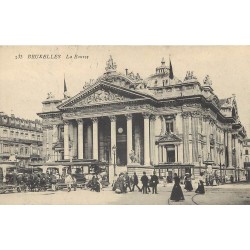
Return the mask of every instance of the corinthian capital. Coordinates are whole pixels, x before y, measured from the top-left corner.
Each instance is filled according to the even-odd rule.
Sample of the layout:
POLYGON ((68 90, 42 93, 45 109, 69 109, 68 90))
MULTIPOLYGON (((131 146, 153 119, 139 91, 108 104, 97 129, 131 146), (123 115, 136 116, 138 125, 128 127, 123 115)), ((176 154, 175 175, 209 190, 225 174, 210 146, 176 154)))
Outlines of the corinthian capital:
POLYGON ((64 122, 64 125, 69 125, 69 121, 67 120, 62 121, 64 122))
POLYGON ((98 122, 98 118, 96 117, 92 118, 91 117, 92 123, 97 123, 98 122))
POLYGON ((83 119, 78 119, 76 120, 78 124, 79 125, 83 124, 83 119))
POLYGON ((142 113, 144 119, 149 119, 150 115, 151 114, 144 112, 146 113, 142 113))
POLYGON ((115 122, 117 118, 116 117, 115 115, 111 115, 113 116, 109 116, 109 118, 111 122, 115 122))
POLYGON ((184 119, 186 119, 191 116, 190 112, 184 112, 181 114, 184 119))
POLYGON ((132 114, 125 114, 127 120, 131 120, 132 118, 132 114))

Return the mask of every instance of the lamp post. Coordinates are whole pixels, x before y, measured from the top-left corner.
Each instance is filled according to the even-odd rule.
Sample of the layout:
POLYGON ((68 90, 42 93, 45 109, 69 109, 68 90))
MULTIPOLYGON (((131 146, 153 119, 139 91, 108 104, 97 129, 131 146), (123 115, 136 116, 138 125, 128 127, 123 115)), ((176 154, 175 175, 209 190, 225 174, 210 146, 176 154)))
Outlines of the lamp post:
POLYGON ((222 173, 221 160, 221 154, 223 151, 224 150, 220 148, 219 151, 220 165, 220 180, 222 183, 222 173))
POLYGON ((240 182, 240 168, 238 164, 238 182, 240 182))
POLYGON ((116 174, 116 149, 117 149, 116 145, 113 145, 112 149, 114 162, 113 161, 114 169, 114 177, 116 174))

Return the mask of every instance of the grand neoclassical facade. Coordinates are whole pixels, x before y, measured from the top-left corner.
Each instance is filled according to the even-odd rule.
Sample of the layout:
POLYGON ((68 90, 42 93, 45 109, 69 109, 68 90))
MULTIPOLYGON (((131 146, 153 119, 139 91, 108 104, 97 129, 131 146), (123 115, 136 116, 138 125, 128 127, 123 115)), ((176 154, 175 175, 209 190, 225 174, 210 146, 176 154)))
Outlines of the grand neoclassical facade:
POLYGON ((186 171, 193 171, 194 177, 209 164, 215 169, 219 169, 222 174, 243 174, 242 143, 246 135, 245 128, 240 124, 235 96, 220 100, 213 91, 211 79, 207 75, 201 84, 192 72, 188 71, 183 81, 176 78, 173 74, 172 65, 167 66, 163 58, 160 65, 155 72, 146 79, 141 79, 140 75, 127 70, 123 73, 117 73, 117 66, 111 56, 107 62, 104 74, 95 80, 91 80, 85 84, 82 91, 71 98, 66 95, 62 100, 55 99, 51 93, 43 103, 43 111, 37 114, 43 119, 43 152, 54 161, 85 161, 89 159, 94 159, 110 164, 110 179, 113 172, 112 168, 116 165, 119 173, 119 168, 126 167, 131 171, 148 170, 156 167, 162 173, 177 171, 182 175, 186 171))

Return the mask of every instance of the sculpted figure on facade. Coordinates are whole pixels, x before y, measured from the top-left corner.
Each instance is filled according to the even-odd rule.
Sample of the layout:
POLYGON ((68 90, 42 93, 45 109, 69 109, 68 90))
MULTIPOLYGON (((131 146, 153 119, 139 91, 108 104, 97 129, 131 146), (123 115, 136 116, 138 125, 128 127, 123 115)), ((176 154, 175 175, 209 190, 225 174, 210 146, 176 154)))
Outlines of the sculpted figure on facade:
POLYGON ((116 70, 117 66, 115 62, 114 62, 112 57, 110 54, 110 57, 108 61, 106 62, 106 66, 105 70, 107 71, 112 70, 116 70))
POLYGON ((198 77, 194 76, 193 71, 187 71, 186 75, 184 79, 184 81, 195 80, 197 80, 197 78, 198 77))
POLYGON ((207 85, 211 86, 212 84, 212 82, 209 75, 206 75, 203 81, 204 84, 207 85))
POLYGON ((76 105, 79 106, 88 104, 92 104, 104 102, 113 101, 120 101, 125 100, 125 97, 115 93, 110 92, 112 91, 99 90, 98 91, 89 96, 85 98, 76 105))
POLYGON ((47 95, 47 98, 45 99, 50 100, 55 98, 55 96, 51 93, 53 92, 49 92, 47 95))
POLYGON ((129 154, 130 159, 132 163, 137 163, 138 161, 138 160, 135 154, 134 150, 131 150, 131 152, 129 154))

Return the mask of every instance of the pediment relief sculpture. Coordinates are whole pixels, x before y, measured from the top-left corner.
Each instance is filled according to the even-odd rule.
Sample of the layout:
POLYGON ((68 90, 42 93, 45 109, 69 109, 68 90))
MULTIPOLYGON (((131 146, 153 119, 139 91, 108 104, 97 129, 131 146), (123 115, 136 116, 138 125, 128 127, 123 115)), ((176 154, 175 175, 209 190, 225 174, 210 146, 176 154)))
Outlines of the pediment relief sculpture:
POLYGON ((129 98, 127 98, 118 94, 114 93, 110 91, 100 90, 99 90, 94 93, 86 97, 82 100, 74 105, 75 106, 82 106, 92 104, 110 102, 115 102, 120 101, 129 100, 129 98))

